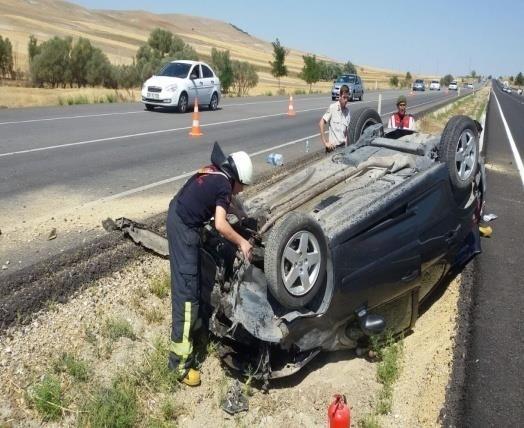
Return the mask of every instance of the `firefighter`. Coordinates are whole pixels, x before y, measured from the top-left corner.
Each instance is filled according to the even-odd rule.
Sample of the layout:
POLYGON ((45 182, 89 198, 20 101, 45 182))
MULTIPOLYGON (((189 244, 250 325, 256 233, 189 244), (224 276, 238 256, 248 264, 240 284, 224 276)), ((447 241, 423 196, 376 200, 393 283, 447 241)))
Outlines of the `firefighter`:
POLYGON ((405 95, 400 95, 397 100, 397 109, 398 111, 391 116, 388 123, 388 128, 406 129, 411 130, 415 130, 415 121, 412 115, 406 113, 407 105, 407 101, 405 95))
POLYGON ((167 231, 169 246, 171 278, 172 324, 170 349, 168 365, 170 369, 176 371, 179 380, 189 386, 196 386, 200 384, 200 372, 194 368, 193 339, 200 308, 200 231, 204 224, 214 217, 215 228, 220 234, 238 247, 246 261, 251 259, 252 245, 232 228, 226 219, 226 215, 232 196, 242 191, 244 186, 252 183, 253 166, 249 155, 241 150, 226 157, 216 142, 212 156, 212 164, 201 169, 187 181, 170 203, 167 220, 167 231))

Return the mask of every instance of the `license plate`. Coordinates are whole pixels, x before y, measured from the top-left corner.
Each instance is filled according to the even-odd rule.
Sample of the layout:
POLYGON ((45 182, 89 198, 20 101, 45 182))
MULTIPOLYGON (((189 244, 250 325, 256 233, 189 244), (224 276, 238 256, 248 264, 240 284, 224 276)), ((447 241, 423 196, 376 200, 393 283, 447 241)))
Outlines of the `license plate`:
POLYGON ((159 99, 159 95, 160 94, 156 93, 147 92, 147 98, 154 99, 159 99))

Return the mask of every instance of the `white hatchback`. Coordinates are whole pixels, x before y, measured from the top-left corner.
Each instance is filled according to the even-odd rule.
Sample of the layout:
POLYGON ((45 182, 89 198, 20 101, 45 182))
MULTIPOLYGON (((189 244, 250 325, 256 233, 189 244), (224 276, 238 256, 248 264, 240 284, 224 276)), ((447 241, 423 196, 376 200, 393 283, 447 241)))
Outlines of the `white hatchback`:
POLYGON ((153 110, 155 106, 171 107, 175 106, 182 113, 187 111, 190 106, 194 105, 195 100, 198 96, 198 104, 208 106, 210 110, 216 110, 221 96, 220 85, 220 81, 210 66, 202 62, 185 60, 177 60, 166 64, 158 73, 150 78, 143 84, 141 92, 141 100, 144 104, 147 110, 153 110))

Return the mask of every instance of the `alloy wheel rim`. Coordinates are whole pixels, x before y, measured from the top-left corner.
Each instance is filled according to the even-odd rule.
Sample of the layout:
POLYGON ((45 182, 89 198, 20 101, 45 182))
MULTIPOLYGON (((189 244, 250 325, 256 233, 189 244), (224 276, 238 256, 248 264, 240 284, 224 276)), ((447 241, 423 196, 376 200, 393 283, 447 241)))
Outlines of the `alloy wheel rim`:
POLYGON ((472 131, 466 128, 461 134, 458 140, 455 156, 455 161, 458 178, 463 181, 469 179, 474 170, 477 151, 476 137, 472 131))
POLYGON ((311 232, 303 230, 295 233, 288 241, 285 246, 282 256, 281 267, 281 272, 282 280, 287 291, 293 296, 298 297, 305 295, 312 289, 319 276, 321 264, 320 246, 318 240, 311 232))

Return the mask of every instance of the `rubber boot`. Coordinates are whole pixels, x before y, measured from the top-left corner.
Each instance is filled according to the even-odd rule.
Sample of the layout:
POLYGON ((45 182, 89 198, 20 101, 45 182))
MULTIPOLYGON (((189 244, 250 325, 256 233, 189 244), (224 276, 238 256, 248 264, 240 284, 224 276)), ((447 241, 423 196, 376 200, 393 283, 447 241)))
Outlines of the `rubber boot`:
POLYGON ((180 382, 192 387, 199 386, 201 383, 200 372, 197 370, 190 368, 184 377, 180 379, 180 382))

